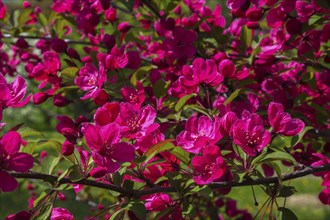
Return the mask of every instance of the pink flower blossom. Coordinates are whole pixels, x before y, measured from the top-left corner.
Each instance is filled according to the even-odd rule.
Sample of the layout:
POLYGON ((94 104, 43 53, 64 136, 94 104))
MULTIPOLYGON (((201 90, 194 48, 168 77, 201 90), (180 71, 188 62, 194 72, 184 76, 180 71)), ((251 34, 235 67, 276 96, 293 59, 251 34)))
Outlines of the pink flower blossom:
POLYGON ((21 211, 15 214, 12 214, 6 217, 5 220, 30 220, 31 218, 31 213, 27 211, 21 211))
POLYGON ((247 0, 227 0, 227 7, 232 10, 234 10, 238 9, 242 6, 244 5, 247 0))
POLYGON ((44 53, 43 54, 43 62, 39 62, 33 69, 29 76, 34 78, 39 81, 42 81, 47 80, 50 75, 56 75, 57 73, 61 68, 61 64, 60 59, 58 54, 53 51, 48 51, 44 53))
POLYGON ((5 18, 6 14, 6 7, 4 3, 3 4, 2 0, 0 2, 0 20, 5 18))
POLYGON ((156 117, 156 112, 154 108, 149 105, 145 106, 138 110, 134 109, 132 105, 128 103, 121 103, 120 106, 120 111, 119 116, 116 121, 121 127, 121 132, 124 136, 125 137, 132 139, 132 138, 141 137, 151 133, 152 132, 156 130, 159 126, 159 124, 155 123, 154 122, 154 121, 156 117))
POLYGON ((320 201, 324 204, 326 205, 330 205, 330 187, 328 187, 324 189, 320 192, 319 197, 320 201))
POLYGON ((120 107, 118 103, 117 102, 113 102, 111 103, 107 103, 97 109, 95 114, 94 116, 94 120, 97 126, 98 125, 103 126, 107 124, 111 123, 115 121, 120 111, 120 107))
POLYGON ((190 67, 186 66, 183 70, 184 75, 182 81, 183 84, 188 87, 192 86, 196 86, 203 83, 208 84, 212 86, 216 86, 220 84, 223 80, 223 76, 217 71, 217 67, 215 61, 211 60, 210 59, 205 61, 201 58, 198 58, 193 61, 192 67, 191 65, 190 67))
POLYGON ((80 99, 85 100, 91 98, 96 98, 99 91, 102 87, 107 78, 107 76, 104 68, 101 62, 99 64, 99 71, 95 68, 93 64, 89 63, 86 63, 84 67, 81 68, 79 72, 77 77, 75 79, 75 84, 79 86, 81 90, 86 91, 88 92, 80 99))
POLYGON ((267 146, 271 140, 271 136, 268 130, 264 130, 263 120, 259 115, 255 114, 251 114, 245 110, 242 115, 243 115, 242 119, 237 119, 232 126, 232 130, 234 143, 241 147, 243 151, 250 156, 254 156, 258 154, 257 153, 261 152, 263 148, 267 146))
POLYGON ((233 112, 229 111, 231 112, 227 112, 220 120, 219 122, 220 133, 224 136, 231 136, 230 132, 232 127, 232 126, 237 119, 237 115, 233 112))
MULTIPOLYGON (((315 167, 324 165, 329 164, 330 164, 330 158, 327 157, 319 153, 314 153, 312 154, 315 158, 316 156, 319 160, 316 161, 311 164, 311 166, 315 166, 315 167)), ((322 172, 314 173, 315 176, 324 176, 328 174, 330 172, 328 171, 324 171, 322 172)))
POLYGON ((85 34, 89 34, 89 33, 93 34, 95 31, 95 29, 100 20, 99 16, 98 15, 94 9, 90 7, 83 7, 83 9, 79 11, 78 15, 76 16, 76 20, 78 28, 82 30, 85 34))
POLYGON ((299 119, 292 119, 290 115, 284 111, 283 105, 279 103, 271 102, 268 108, 268 115, 269 121, 275 132, 281 134, 285 136, 294 136, 300 133, 304 128, 304 122, 299 119))
POLYGON ((20 134, 15 131, 10 131, 1 138, 0 143, 0 189, 1 191, 6 192, 12 191, 16 189, 18 185, 17 181, 7 172, 12 170, 18 172, 26 172, 33 167, 34 160, 32 156, 26 153, 19 153, 20 146, 22 141, 20 134))
POLYGON ((204 148, 202 154, 204 155, 200 156, 197 156, 193 157, 191 163, 193 167, 194 173, 194 178, 193 176, 194 181, 198 184, 207 184, 222 177, 224 174, 226 170, 226 165, 221 155, 219 147, 215 145, 209 145, 204 148))
POLYGON ((117 171, 120 167, 120 162, 129 162, 133 160, 135 156, 134 146, 125 142, 120 142, 120 128, 118 124, 114 123, 111 123, 104 126, 93 125, 91 124, 86 125, 83 131, 86 141, 92 152, 92 156, 95 162, 98 166, 106 168, 108 173, 113 173, 117 171))
POLYGON ((219 121, 217 117, 215 120, 212 120, 206 116, 202 116, 198 117, 192 115, 186 122, 185 126, 185 130, 178 135, 176 139, 178 145, 188 152, 193 153, 200 153, 205 146, 211 144, 216 144, 222 137, 219 131, 219 121))
POLYGON ((111 50, 110 54, 108 54, 105 58, 105 64, 106 68, 111 69, 109 70, 122 69, 128 64, 128 57, 126 53, 116 47, 113 47, 111 50))
POLYGON ((74 218, 72 214, 66 209, 58 207, 52 209, 51 220, 74 220, 74 218))
POLYGON ((273 28, 277 28, 282 26, 284 22, 286 17, 286 13, 281 10, 279 6, 278 8, 274 8, 270 9, 266 17, 268 26, 272 27, 273 28))
POLYGON ((124 87, 121 89, 121 93, 123 97, 124 101, 125 101, 131 104, 133 108, 137 110, 140 109, 141 106, 145 99, 143 84, 137 81, 137 89, 134 89, 130 87, 124 87))
POLYGON ((7 84, 6 80, 0 72, 0 121, 2 118, 2 112, 4 108, 9 107, 17 108, 25 105, 29 102, 31 95, 27 96, 23 101, 23 99, 26 93, 26 83, 24 79, 20 76, 17 76, 13 82, 9 84, 7 84))
POLYGON ((148 197, 150 198, 145 199, 146 203, 145 204, 146 209, 150 211, 161 211, 165 209, 173 204, 173 201, 169 195, 164 193, 158 193, 160 194, 155 194, 148 197))

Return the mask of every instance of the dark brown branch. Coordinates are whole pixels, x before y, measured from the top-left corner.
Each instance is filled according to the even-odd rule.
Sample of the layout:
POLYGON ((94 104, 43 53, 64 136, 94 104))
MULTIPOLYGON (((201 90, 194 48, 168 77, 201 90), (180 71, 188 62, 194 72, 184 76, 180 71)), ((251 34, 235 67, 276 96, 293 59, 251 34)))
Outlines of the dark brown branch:
MULTIPOLYGON (((50 41, 55 38, 51 37, 47 37, 31 36, 13 36, 9 34, 4 34, 3 33, 2 38, 6 38, 10 39, 15 38, 22 38, 27 39, 38 40, 42 39, 48 41, 50 41)), ((91 43, 86 41, 79 41, 68 39, 61 39, 64 40, 66 43, 71 44, 78 44, 87 45, 91 45, 91 43)))
MULTIPOLYGON (((107 189, 121 193, 124 196, 133 197, 137 198, 146 195, 163 192, 176 192, 175 187, 156 187, 148 189, 142 190, 128 190, 119 186, 111 184, 103 183, 91 180, 84 179, 79 181, 74 182, 67 178, 62 178, 57 184, 80 184, 88 186, 100 188, 107 189)), ((268 177, 265 178, 245 180, 241 182, 234 182, 236 181, 228 182, 216 182, 208 184, 209 188, 216 189, 231 187, 249 186, 256 185, 264 184, 279 183, 279 177, 268 177)), ((289 174, 282 176, 282 182, 285 181, 295 179, 309 175, 315 173, 323 171, 330 171, 330 164, 320 166, 316 167, 306 167, 289 174)), ((45 180, 49 181, 56 182, 58 178, 57 176, 31 172, 26 173, 10 172, 11 175, 16 178, 29 179, 36 179, 45 180)))
POLYGON ((116 185, 105 183, 95 181, 86 179, 84 179, 77 181, 73 181, 68 178, 62 178, 59 182, 57 176, 50 175, 33 172, 22 173, 14 172, 10 172, 11 175, 16 178, 27 179, 37 179, 44 180, 50 182, 58 182, 58 185, 65 184, 78 184, 95 187, 100 188, 107 189, 118 192, 122 194, 127 196, 131 196, 132 192, 125 189, 116 185))
MULTIPOLYGON (((213 189, 218 189, 230 187, 233 187, 248 186, 264 184, 276 183, 280 182, 278 177, 268 177, 266 178, 262 178, 254 180, 253 179, 249 180, 245 180, 241 182, 234 182, 236 181, 228 182, 216 182, 208 184, 209 187, 213 189)), ((282 182, 298 178, 322 171, 330 171, 330 164, 320 166, 316 167, 307 167, 303 169, 295 171, 295 172, 282 176, 282 182)), ((140 191, 135 195, 139 196, 148 195, 150 194, 162 192, 175 192, 175 191, 174 187, 156 187, 158 188, 153 188, 140 191)))

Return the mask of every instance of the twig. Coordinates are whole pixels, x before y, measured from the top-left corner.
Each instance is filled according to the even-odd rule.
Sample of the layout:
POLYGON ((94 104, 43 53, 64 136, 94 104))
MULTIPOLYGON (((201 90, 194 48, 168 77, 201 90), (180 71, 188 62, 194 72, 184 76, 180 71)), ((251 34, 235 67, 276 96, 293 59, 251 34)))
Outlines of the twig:
MULTIPOLYGON (((91 180, 83 179, 75 182, 67 178, 62 178, 58 183, 59 185, 64 184, 80 184, 100 188, 107 189, 121 193, 124 196, 133 197, 137 198, 146 195, 163 192, 176 192, 176 189, 173 187, 156 187, 143 190, 128 190, 119 186, 111 184, 103 183, 91 180)), ((275 183, 279 182, 279 177, 267 177, 253 180, 254 179, 245 180, 241 182, 232 181, 228 182, 215 182, 207 185, 212 189, 217 189, 231 187, 250 186, 255 185, 275 183)), ((289 174, 282 176, 282 182, 302 177, 311 174, 323 171, 330 171, 330 164, 314 167, 307 167, 289 174)), ((56 176, 44 174, 32 172, 24 173, 14 172, 10 172, 11 175, 16 178, 31 179, 36 179, 56 181, 58 177, 56 176)))
MULTIPOLYGON (((2 34, 1 38, 7 38, 11 39, 12 38, 18 38, 31 39, 38 40, 42 39, 45 40, 50 41, 54 39, 54 37, 48 37, 32 36, 26 36, 22 35, 18 36, 14 36, 9 34, 2 34)), ((68 39, 61 39, 64 40, 66 43, 71 44, 76 44, 89 45, 93 45, 89 42, 85 41, 79 41, 68 39)))

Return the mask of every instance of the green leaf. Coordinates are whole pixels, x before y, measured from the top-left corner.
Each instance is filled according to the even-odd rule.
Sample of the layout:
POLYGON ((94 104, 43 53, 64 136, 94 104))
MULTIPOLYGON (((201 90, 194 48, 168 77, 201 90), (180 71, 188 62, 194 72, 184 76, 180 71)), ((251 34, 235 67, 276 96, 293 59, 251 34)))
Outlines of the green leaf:
POLYGON ((39 140, 41 141, 37 141, 39 142, 37 143, 40 149, 49 149, 53 148, 54 149, 58 152, 61 152, 62 145, 59 141, 53 140, 39 140))
POLYGON ((246 48, 250 47, 250 46, 252 42, 252 30, 250 29, 245 25, 243 27, 242 25, 240 36, 240 40, 243 44, 245 47, 246 48))
POLYGON ((290 209, 283 207, 279 207, 277 211, 277 220, 298 220, 298 218, 290 209))
POLYGON ((74 79, 76 77, 77 73, 79 70, 79 68, 75 67, 66 67, 68 68, 63 68, 65 69, 61 70, 60 75, 61 77, 65 77, 69 79, 74 79))
POLYGON ((144 203, 140 201, 134 201, 130 202, 128 206, 127 205, 128 210, 132 211, 135 215, 135 216, 141 220, 147 219, 146 218, 146 212, 147 214, 146 209, 144 203))
POLYGON ((27 141, 37 141, 41 138, 44 138, 45 137, 43 133, 37 131, 30 128, 23 128, 25 129, 20 129, 20 133, 22 138, 27 141))
POLYGON ((157 154, 164 151, 169 150, 174 148, 174 146, 171 142, 174 140, 172 139, 168 139, 154 145, 150 148, 149 148, 145 154, 147 157, 145 162, 147 162, 153 157, 157 154))
POLYGON ((40 23, 43 27, 47 27, 48 25, 48 21, 44 14, 43 13, 39 13, 38 12, 37 17, 40 23))
POLYGON ((77 86, 65 86, 63 87, 62 87, 58 89, 54 92, 54 94, 58 94, 65 93, 71 90, 78 90, 79 87, 77 86))
POLYGON ((57 179, 57 181, 60 181, 62 179, 69 173, 70 169, 66 169, 66 170, 62 172, 62 173, 57 179))
POLYGON ((153 90, 154 94, 157 98, 161 98, 165 96, 166 95, 171 82, 169 81, 164 81, 163 79, 159 79, 155 84, 153 87, 153 90))
POLYGON ((280 165, 279 166, 278 162, 274 161, 270 162, 265 163, 267 164, 274 169, 276 173, 279 178, 279 179, 282 183, 282 171, 280 165))
POLYGON ((288 136, 286 136, 276 135, 273 139, 268 148, 273 150, 276 151, 283 151, 285 147, 289 148, 291 147, 291 143, 292 137, 288 136))
POLYGON ((183 204, 182 211, 183 216, 185 217, 187 216, 192 217, 196 216, 196 210, 192 204, 188 202, 184 202, 183 204))
POLYGON ((48 220, 52 212, 53 204, 52 202, 49 202, 47 203, 42 207, 40 212, 39 215, 32 219, 37 220, 48 220))
POLYGON ((175 147, 171 150, 171 154, 172 154, 178 158, 181 162, 187 165, 189 164, 190 160, 189 156, 191 155, 186 151, 180 147, 175 147))
POLYGON ((38 199, 37 197, 33 203, 33 207, 36 207, 39 203, 47 194, 44 190, 38 197, 38 199))
POLYGON ((121 2, 125 5, 128 10, 128 11, 132 12, 133 10, 134 4, 134 0, 122 0, 121 2))
POLYGON ((81 171, 80 167, 78 165, 74 165, 69 168, 70 172, 69 175, 69 179, 74 182, 76 182, 85 178, 85 176, 81 171))
POLYGON ((163 210, 157 214, 154 218, 154 220, 158 220, 167 215, 174 210, 174 207, 172 206, 170 207, 169 207, 163 210))
POLYGON ((319 15, 315 14, 313 15, 309 18, 308 23, 310 25, 312 25, 316 23, 321 19, 323 18, 319 15))
POLYGON ((227 105, 231 102, 241 93, 247 90, 245 89, 236 89, 226 100, 226 101, 222 104, 227 105))
POLYGON ((111 216, 109 220, 114 220, 119 219, 118 216, 119 218, 119 214, 125 211, 124 209, 120 209, 116 211, 111 215, 111 216))
POLYGON ((192 94, 191 94, 181 97, 175 106, 175 111, 178 112, 182 109, 186 102, 190 99, 197 96, 198 95, 194 93, 192 94))
POLYGON ((277 197, 289 197, 295 193, 296 192, 298 191, 294 188, 296 187, 290 186, 283 186, 280 190, 279 195, 278 193, 277 197))
POLYGON ((213 198, 213 193, 212 189, 208 186, 206 185, 202 185, 204 186, 197 186, 192 189, 191 192, 195 193, 199 193, 204 195, 205 196, 209 198, 213 198))
POLYGON ((174 187, 176 191, 180 192, 183 190, 183 186, 182 188, 184 182, 183 177, 183 175, 177 172, 168 172, 166 175, 170 184, 170 185, 174 187))
POLYGON ((258 161, 253 162, 256 164, 257 163, 259 164, 272 161, 283 160, 291 162, 294 164, 296 164, 296 160, 288 153, 280 151, 275 152, 271 153, 270 153, 266 155, 258 161))
POLYGON ((57 164, 59 163, 60 159, 59 157, 52 156, 48 156, 44 158, 42 162, 41 168, 42 172, 48 174, 52 174, 53 171, 57 164))
POLYGON ((125 180, 123 184, 123 187, 129 190, 132 190, 134 187, 134 181, 130 180, 125 180))
POLYGON ((210 117, 210 115, 207 109, 199 105, 193 104, 189 104, 187 105, 186 105, 182 108, 185 110, 189 109, 194 110, 203 114, 209 117, 210 117))
POLYGON ((30 19, 30 15, 32 11, 32 8, 25 8, 23 11, 22 10, 18 16, 17 21, 17 26, 22 26, 30 19))
POLYGON ((136 81, 138 81, 142 79, 146 74, 150 72, 153 68, 152 66, 143 66, 141 67, 134 73, 133 74, 130 80, 130 81, 132 84, 132 85, 136 86, 136 81))
POLYGON ((310 126, 306 126, 303 130, 302 132, 301 132, 297 135, 293 137, 292 136, 291 142, 291 146, 293 147, 299 143, 307 131, 311 130, 312 129, 314 128, 310 126))

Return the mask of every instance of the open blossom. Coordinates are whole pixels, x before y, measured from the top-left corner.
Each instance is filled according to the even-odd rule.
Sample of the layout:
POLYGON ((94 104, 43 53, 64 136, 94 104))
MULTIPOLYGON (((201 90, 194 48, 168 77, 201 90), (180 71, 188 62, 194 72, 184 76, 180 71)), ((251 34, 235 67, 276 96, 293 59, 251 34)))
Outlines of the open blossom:
POLYGON ((141 137, 151 133, 155 131, 159 126, 159 124, 155 123, 154 122, 154 121, 156 117, 156 112, 154 108, 149 105, 145 106, 138 110, 134 109, 134 108, 131 104, 127 103, 121 103, 120 106, 120 111, 119 116, 116 121, 121 127, 121 133, 122 133, 124 137, 131 138, 141 137))
POLYGON ((205 61, 205 60, 201 58, 196 58, 193 62, 192 66, 185 66, 183 69, 183 78, 182 82, 185 86, 189 87, 198 85, 203 83, 208 84, 212 86, 216 86, 220 84, 223 80, 223 76, 218 72, 216 64, 214 60, 209 59, 205 61))
POLYGON ((56 52, 52 51, 47 51, 42 55, 43 57, 43 62, 39 62, 33 69, 29 76, 34 78, 39 81, 43 81, 47 80, 50 75, 56 75, 57 71, 61 69, 61 64, 59 56, 56 52))
POLYGON ((261 152, 263 148, 267 146, 271 140, 271 136, 269 131, 265 130, 262 119, 258 114, 251 114, 245 110, 242 114, 244 118, 236 120, 232 127, 232 131, 234 143, 241 147, 244 152, 251 156, 257 155, 257 153, 261 152))
POLYGON ((304 126, 304 122, 299 119, 292 119, 290 115, 284 111, 283 105, 279 103, 271 102, 268 108, 268 115, 269 121, 275 132, 281 134, 285 136, 293 136, 298 134, 303 130, 304 126))
POLYGON ((96 98, 103 85, 107 78, 107 76, 104 68, 101 62, 99 64, 99 71, 95 68, 93 64, 89 63, 86 63, 85 66, 81 68, 78 74, 78 75, 75 79, 75 84, 79 86, 81 90, 86 91, 88 92, 80 99, 85 100, 91 98, 96 98))
POLYGON ((219 131, 219 122, 218 117, 213 121, 206 116, 197 117, 192 115, 187 121, 185 125, 185 130, 178 135, 176 139, 178 145, 188 152, 193 153, 200 153, 205 146, 209 144, 214 144, 218 142, 222 137, 219 131))
POLYGON ((25 105, 29 102, 31 95, 27 96, 23 101, 23 99, 26 93, 26 83, 24 79, 20 76, 17 76, 13 82, 9 84, 7 84, 6 80, 0 72, 0 121, 2 118, 2 110, 7 107, 11 107, 16 108, 21 107, 25 105))
POLYGON ((113 47, 111 50, 110 54, 108 54, 105 58, 105 64, 106 68, 111 69, 109 70, 123 69, 128 63, 129 62, 128 57, 126 53, 120 49, 116 47, 113 47))
POLYGON ((22 141, 20 134, 15 131, 10 131, 1 138, 0 143, 0 189, 1 191, 6 192, 12 191, 16 189, 18 185, 18 183, 15 178, 10 175, 7 171, 26 172, 33 167, 34 160, 32 156, 26 153, 19 153, 20 146, 22 141))
POLYGON ((193 176, 194 181, 198 184, 206 184, 211 182, 222 177, 224 174, 226 170, 226 165, 221 155, 219 147, 215 145, 210 145, 205 147, 203 151, 202 156, 196 156, 192 158, 192 162, 191 163, 193 167, 194 173, 194 178, 193 176))
POLYGON ((94 160, 95 164, 106 169, 108 173, 113 173, 117 171, 120 167, 120 162, 129 162, 133 160, 135 156, 134 146, 125 142, 120 142, 120 128, 118 124, 114 123, 111 123, 101 127, 97 125, 88 124, 83 131, 86 141, 92 152, 92 156, 94 160))
POLYGON ((66 209, 58 207, 52 209, 51 220, 74 220, 74 218, 72 214, 66 209))
POLYGON ((121 89, 121 93, 123 97, 124 101, 128 102, 128 103, 132 104, 132 107, 137 110, 140 109, 141 106, 145 99, 144 90, 142 83, 141 84, 138 80, 137 83, 137 89, 134 89, 130 87, 124 87, 121 89))

